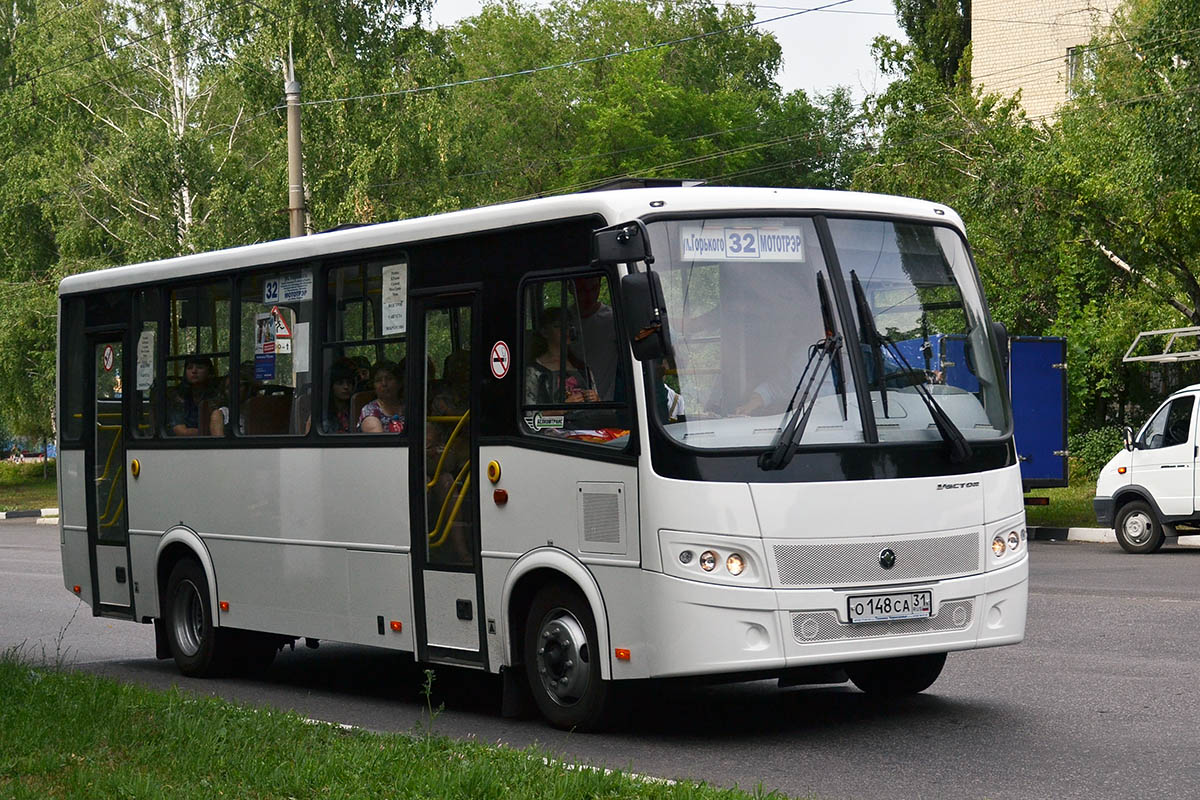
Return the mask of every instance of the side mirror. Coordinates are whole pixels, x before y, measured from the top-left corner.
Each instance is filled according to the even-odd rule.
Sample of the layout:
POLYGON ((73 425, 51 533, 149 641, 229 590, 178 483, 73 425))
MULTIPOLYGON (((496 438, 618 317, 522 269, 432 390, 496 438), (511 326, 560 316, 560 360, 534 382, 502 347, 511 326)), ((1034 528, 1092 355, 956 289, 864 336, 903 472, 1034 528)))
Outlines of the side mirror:
POLYGON ((1131 451, 1135 449, 1134 436, 1134 432, 1130 426, 1124 426, 1122 430, 1123 440, 1124 446, 1127 451, 1131 451))
POLYGON ((623 316, 634 356, 638 361, 651 360, 667 356, 671 353, 669 328, 665 309, 661 305, 662 289, 658 274, 650 271, 626 274, 621 278, 620 288, 623 305, 623 316))
POLYGON ((593 265, 606 265, 624 263, 644 262, 648 265, 654 263, 648 233, 644 224, 639 219, 595 231, 593 235, 592 258, 593 265))
POLYGON ((1009 370, 1010 358, 1010 349, 1009 338, 1006 327, 1003 323, 996 321, 991 322, 993 336, 996 340, 1000 353, 1003 368, 1006 376, 1009 370))

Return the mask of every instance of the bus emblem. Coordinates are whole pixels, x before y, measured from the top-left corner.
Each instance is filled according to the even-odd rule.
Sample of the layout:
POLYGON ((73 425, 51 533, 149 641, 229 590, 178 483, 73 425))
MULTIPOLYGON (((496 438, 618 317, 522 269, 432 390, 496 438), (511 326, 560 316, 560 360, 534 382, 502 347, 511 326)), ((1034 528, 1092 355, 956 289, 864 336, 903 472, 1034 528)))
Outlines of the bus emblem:
POLYGON ((896 556, 893 550, 886 548, 879 554, 879 565, 886 570, 890 570, 894 567, 896 560, 896 556))

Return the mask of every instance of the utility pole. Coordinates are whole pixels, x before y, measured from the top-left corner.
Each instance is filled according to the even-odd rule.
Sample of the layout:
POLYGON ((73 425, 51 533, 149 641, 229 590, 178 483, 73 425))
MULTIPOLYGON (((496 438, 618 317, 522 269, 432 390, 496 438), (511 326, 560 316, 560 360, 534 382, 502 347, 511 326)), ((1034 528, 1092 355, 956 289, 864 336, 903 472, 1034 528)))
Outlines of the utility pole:
POLYGON ((288 65, 285 86, 287 113, 288 164, 289 195, 288 208, 291 238, 306 235, 306 216, 301 148, 300 107, 300 84, 295 77, 291 44, 289 43, 288 65))

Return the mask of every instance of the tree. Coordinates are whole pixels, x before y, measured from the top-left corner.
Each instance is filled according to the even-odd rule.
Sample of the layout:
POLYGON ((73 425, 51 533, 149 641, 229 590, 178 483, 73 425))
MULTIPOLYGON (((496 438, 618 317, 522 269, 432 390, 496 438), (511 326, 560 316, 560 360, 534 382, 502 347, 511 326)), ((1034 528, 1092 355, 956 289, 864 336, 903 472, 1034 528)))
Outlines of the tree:
POLYGON ((971 41, 971 0, 894 0, 898 22, 905 33, 917 59, 932 67, 942 84, 948 87, 956 83, 969 82, 969 73, 960 73, 960 61, 971 41))

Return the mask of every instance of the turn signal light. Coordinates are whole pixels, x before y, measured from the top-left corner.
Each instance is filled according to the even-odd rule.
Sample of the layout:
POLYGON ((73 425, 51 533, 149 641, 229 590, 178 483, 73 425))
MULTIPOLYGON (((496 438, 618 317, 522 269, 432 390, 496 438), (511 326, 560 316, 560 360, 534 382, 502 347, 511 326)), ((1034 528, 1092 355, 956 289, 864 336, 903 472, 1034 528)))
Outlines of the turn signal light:
POLYGON ((224 612, 228 612, 230 607, 229 603, 226 601, 220 601, 219 604, 220 610, 224 612))
POLYGON ((391 630, 395 632, 401 632, 402 628, 402 624, 401 621, 395 620, 390 620, 390 626, 391 630))
POLYGON ((80 585, 77 585, 73 586, 73 591, 76 595, 81 593, 81 587, 80 585))
POLYGON ((1126 474, 1127 470, 1127 468, 1123 466, 1122 467, 1118 467, 1117 472, 1120 474, 1126 474))
POLYGON ((617 648, 615 650, 615 656, 618 660, 629 661, 631 658, 631 652, 629 649, 617 648))

